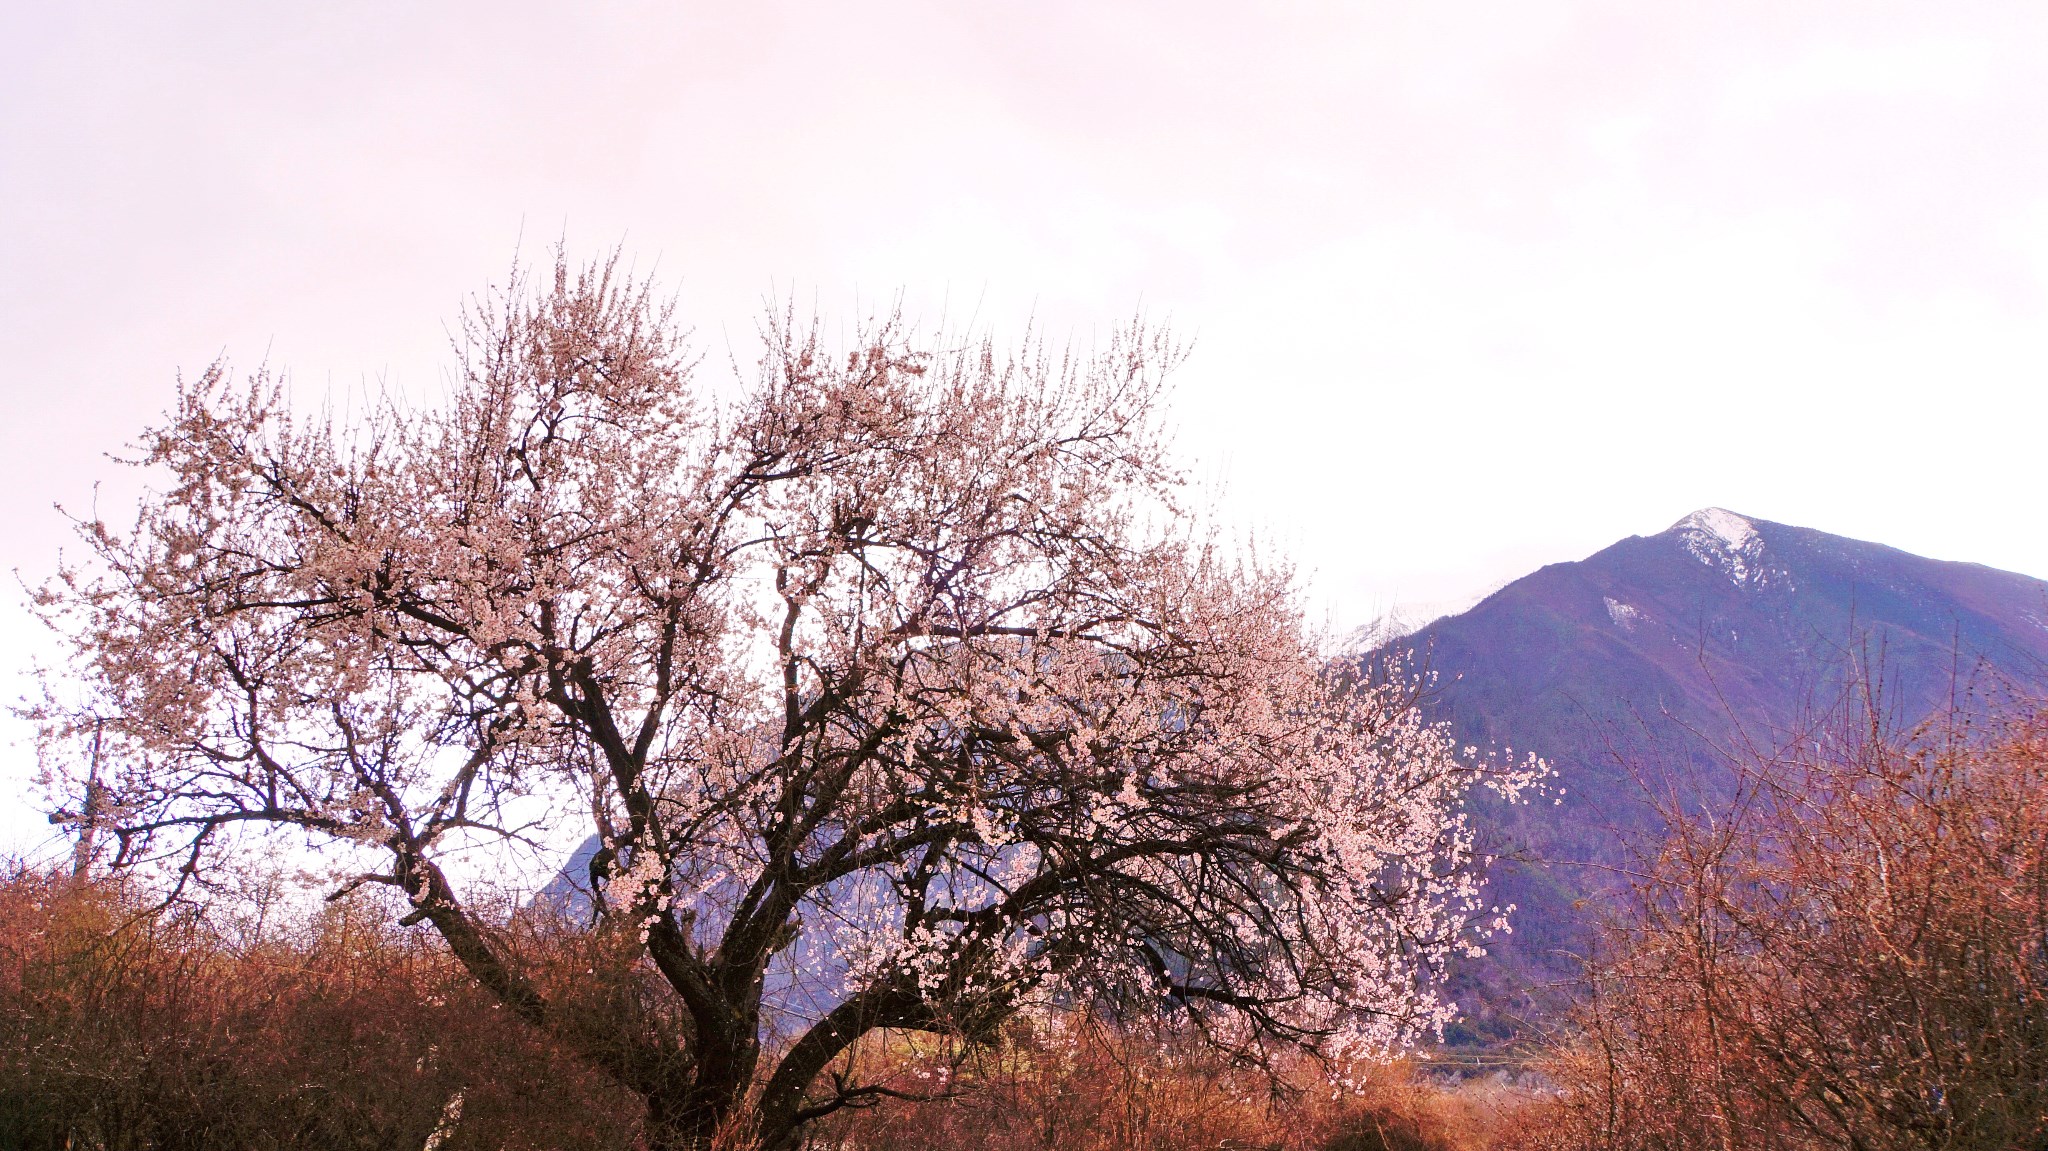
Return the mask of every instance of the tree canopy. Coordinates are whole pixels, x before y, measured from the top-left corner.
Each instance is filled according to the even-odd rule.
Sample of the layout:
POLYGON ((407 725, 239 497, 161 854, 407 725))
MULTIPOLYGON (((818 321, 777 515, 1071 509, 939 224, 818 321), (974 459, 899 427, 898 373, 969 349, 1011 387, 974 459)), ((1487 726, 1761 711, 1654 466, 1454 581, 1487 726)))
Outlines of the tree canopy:
MULTIPOLYGON (((753 386, 718 402, 666 304, 609 260, 578 269, 560 260, 472 306, 457 338, 461 372, 443 405, 386 403, 353 422, 295 416, 278 379, 207 370, 142 442, 141 462, 164 480, 130 528, 82 523, 93 557, 42 591, 42 608, 68 638, 102 745, 97 818, 119 864, 164 860, 195 881, 246 858, 247 826, 298 828, 361 867, 351 882, 390 885, 495 1000, 646 1098, 657 1144, 702 1147, 724 1130, 788 1147, 811 1118, 910 1090, 858 1072, 861 1037, 886 1028, 971 1046, 1022 1013, 1159 1006, 1246 1058, 1286 1043, 1357 1055, 1394 1047, 1446 1018, 1434 978, 1484 913, 1461 803, 1476 779, 1514 793, 1540 769, 1497 769, 1418 716, 1407 681, 1365 682, 1334 672, 1307 627, 1291 571, 1200 526, 1161 432, 1162 384, 1178 353, 1164 335, 1134 325, 1088 355, 923 336, 897 319, 870 323, 836 348, 817 329, 772 316, 753 386), (444 866, 451 847, 524 834, 519 813, 544 799, 589 822, 591 930, 612 937, 673 1007, 623 1025, 588 1012, 523 964, 444 866), (763 1023, 768 969, 793 955, 812 967, 817 1009, 780 1031, 763 1023)), ((81 713, 45 713, 53 738, 81 713)))

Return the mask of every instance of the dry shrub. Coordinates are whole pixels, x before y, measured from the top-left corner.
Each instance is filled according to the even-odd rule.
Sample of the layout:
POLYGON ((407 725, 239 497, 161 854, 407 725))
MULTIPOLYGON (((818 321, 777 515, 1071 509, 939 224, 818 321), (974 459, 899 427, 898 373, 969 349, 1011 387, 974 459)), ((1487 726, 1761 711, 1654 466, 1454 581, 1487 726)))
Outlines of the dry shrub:
POLYGON ((1533 1098, 1529 1090, 1502 1076, 1441 1080, 1420 1073, 1411 1064, 1388 1067, 1366 1081, 1356 1097, 1340 1104, 1326 1125, 1319 1146, 1326 1151, 1477 1151, 1498 1146, 1504 1133, 1515 1126, 1533 1098))
POLYGON ((964 1066, 953 1097, 915 1105, 892 1102, 836 1118, 820 1135, 820 1145, 855 1151, 910 1151, 935 1146, 970 1151, 1021 1151, 1030 1147, 1068 1151, 1216 1151, 1469 1151, 1488 1146, 1500 1118, 1521 1105, 1522 1093, 1487 1085, 1443 1085, 1406 1063, 1352 1070, 1341 1087, 1321 1065, 1303 1059, 1272 1072, 1234 1066, 1216 1054, 1156 1028, 1087 1024, 1013 1033, 1001 1047, 964 1066))
POLYGON ((439 1129, 442 1148, 621 1148, 631 1144, 640 1108, 504 1014, 425 938, 391 927, 388 909, 347 901, 283 927, 265 917, 226 926, 184 909, 158 910, 126 887, 19 868, 0 878, 0 1148, 421 1148, 439 1129))
POLYGON ((1526 1126, 1519 1143, 1530 1148, 2027 1148, 2048 1146, 2048 719, 2034 715, 2017 721, 1952 716, 1903 738, 1865 720, 1749 772, 1735 805, 1711 817, 1681 818, 1642 882, 1633 918, 1618 928, 1577 1020, 1583 1035, 1548 1068, 1561 1090, 1526 1126))
MULTIPOLYGON (((253 1148, 618 1148, 638 1146, 641 1105, 491 1002, 431 939, 391 925, 392 908, 354 899, 330 906, 310 919, 156 908, 131 887, 17 867, 0 877, 0 1149, 253 1148)), ((1170 1029, 1094 1024, 1012 1032, 960 1059, 955 1047, 884 1035, 862 1047, 863 1072, 904 1094, 944 1096, 922 1104, 889 1097, 833 1117, 813 1145, 891 1151, 943 1147, 968 1151, 1258 1148, 1279 1151, 1463 1151, 1490 1145, 1491 1130, 1520 1100, 1518 1093, 1439 1084, 1406 1064, 1363 1069, 1340 1090, 1321 1066, 1302 1060, 1271 1073, 1245 1069, 1170 1029)), ((651 1033, 674 1027, 658 989, 631 961, 633 944, 534 910, 500 919, 501 941, 594 1032, 651 1033)))

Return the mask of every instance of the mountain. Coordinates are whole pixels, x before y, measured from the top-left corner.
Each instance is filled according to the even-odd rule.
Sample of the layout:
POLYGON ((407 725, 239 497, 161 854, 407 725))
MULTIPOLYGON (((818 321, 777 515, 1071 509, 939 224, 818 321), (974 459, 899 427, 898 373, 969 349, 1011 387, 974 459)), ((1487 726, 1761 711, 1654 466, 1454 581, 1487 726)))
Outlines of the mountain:
POLYGON ((1440 687, 1426 706, 1472 743, 1539 753, 1555 767, 1562 801, 1525 808, 1481 807, 1477 814, 1490 839, 1542 862, 1503 865, 1495 871, 1495 897, 1518 904, 1515 934, 1496 944, 1493 956, 1460 972, 1461 994, 1487 1003, 1475 1039, 1497 1038, 1517 1011, 1540 1011, 1543 984, 1570 977, 1588 934, 1587 901, 1607 889, 1630 835, 1654 829, 1645 782, 1709 802, 1733 781, 1728 755, 1780 746, 1806 717, 1826 708, 1858 667, 1874 672, 1891 715, 1909 724, 1986 677, 2037 685, 2048 681, 2048 582, 1975 564, 1937 561, 1876 544, 1709 508, 1686 516, 1661 534, 1625 539, 1581 561, 1550 565, 1507 585, 1464 613, 1439 619, 1387 647, 1434 671, 1440 687))

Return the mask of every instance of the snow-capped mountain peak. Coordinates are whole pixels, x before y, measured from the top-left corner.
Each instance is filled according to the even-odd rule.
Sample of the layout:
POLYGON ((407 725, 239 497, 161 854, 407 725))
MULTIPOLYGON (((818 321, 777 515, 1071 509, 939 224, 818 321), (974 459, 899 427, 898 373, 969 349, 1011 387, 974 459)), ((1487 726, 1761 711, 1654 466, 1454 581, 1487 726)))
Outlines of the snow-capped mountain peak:
MULTIPOLYGON (((1808 732, 1823 708, 1845 704, 1868 656, 1879 658, 1887 711, 1905 725, 1955 704, 1959 672, 1984 685, 2010 684, 2018 697, 2048 689, 2048 581, 1967 563, 1944 562, 1802 527, 1706 508, 1653 535, 1631 536, 1579 561, 1549 564, 1511 583, 1470 611, 1434 621, 1391 649, 1424 654, 1437 683, 1424 714, 1453 722, 1461 742, 1534 751, 1558 769, 1559 807, 1477 809, 1474 821, 1538 859, 1585 861, 1595 866, 1521 870, 1504 860, 1487 898, 1521 906, 1514 933, 1490 946, 1493 975, 1474 975, 1474 987, 1559 986, 1577 973, 1566 957, 1591 943, 1587 911, 1614 892, 1598 878, 1626 866, 1633 831, 1661 834, 1665 820, 1651 800, 1690 795, 1709 805, 1739 793, 1737 762, 1808 732)), ((1503 1014, 1526 1010, 1521 999, 1501 999, 1503 1014)))
POLYGON ((1720 570, 1738 586, 1760 581, 1769 573, 1764 565, 1764 541, 1751 520, 1722 508, 1706 508, 1692 513, 1679 521, 1671 528, 1687 551, 1702 563, 1720 570))

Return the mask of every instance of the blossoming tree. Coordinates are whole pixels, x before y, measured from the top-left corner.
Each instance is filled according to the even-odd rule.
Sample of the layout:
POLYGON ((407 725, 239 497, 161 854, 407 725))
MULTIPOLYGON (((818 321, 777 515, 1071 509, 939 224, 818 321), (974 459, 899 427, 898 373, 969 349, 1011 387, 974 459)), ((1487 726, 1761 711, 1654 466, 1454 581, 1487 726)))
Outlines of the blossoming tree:
POLYGON ((986 343, 923 350, 901 325, 878 324, 836 354, 791 324, 771 324, 759 382, 737 398, 713 400, 665 307, 609 262, 575 270, 557 260, 551 281, 516 281, 469 312, 453 395, 429 411, 388 406, 346 426, 293 417, 275 381, 204 374, 142 446, 165 483, 129 529, 83 524, 94 558, 42 593, 96 714, 98 821, 120 864, 157 859, 201 879, 250 851, 252 827, 296 828, 397 893, 500 1004, 646 1098, 651 1145, 699 1148, 728 1132, 782 1149, 821 1115, 911 1091, 861 1072, 862 1037, 886 1029, 971 1046, 1023 1012, 1150 1004, 1249 1058, 1290 1043, 1357 1055, 1397 1045, 1445 1018, 1434 978, 1483 912, 1460 805, 1475 779, 1513 792, 1532 771, 1497 771, 1417 716, 1407 685, 1350 683, 1330 674, 1304 627, 1288 573, 1187 526, 1156 418, 1169 344, 1133 329, 1092 357, 1005 356, 986 343), (589 823, 591 916, 668 998, 674 1027, 601 1028, 528 964, 446 869, 450 849, 521 832, 513 813, 551 798, 589 823), (764 984, 793 955, 827 986, 778 1028, 764 1021, 764 984))

